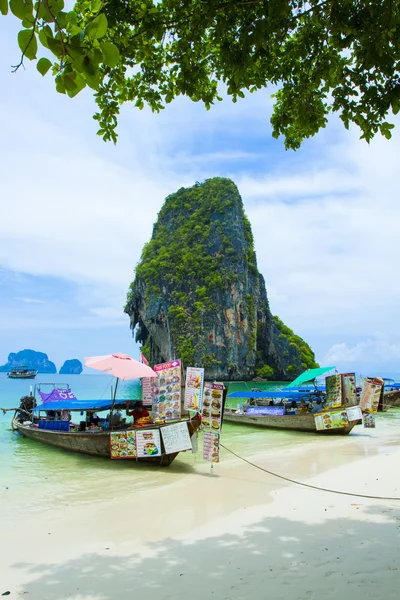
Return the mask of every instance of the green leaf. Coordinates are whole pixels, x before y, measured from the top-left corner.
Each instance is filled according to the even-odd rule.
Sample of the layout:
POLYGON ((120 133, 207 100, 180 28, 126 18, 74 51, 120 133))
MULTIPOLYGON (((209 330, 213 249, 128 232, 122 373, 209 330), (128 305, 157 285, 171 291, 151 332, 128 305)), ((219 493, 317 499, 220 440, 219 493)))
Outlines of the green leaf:
POLYGON ((70 77, 74 76, 74 87, 70 89, 66 88, 67 95, 71 98, 75 97, 80 91, 86 87, 86 83, 85 80, 80 74, 76 73, 72 73, 68 75, 70 77))
POLYGON ((117 66, 120 60, 120 54, 118 48, 113 44, 109 42, 105 41, 101 44, 102 55, 103 53, 103 61, 105 65, 111 68, 117 66))
POLYGON ((0 0, 0 11, 3 15, 7 15, 8 13, 8 0, 0 0))
POLYGON ((37 48, 38 48, 37 42, 36 35, 33 29, 23 29, 18 34, 18 44, 22 52, 25 57, 31 60, 36 59, 37 48))
POLYGON ((62 47, 60 41, 53 38, 47 37, 47 46, 50 51, 58 58, 61 58, 63 54, 62 49, 62 47))
POLYGON ((38 61, 37 65, 37 69, 42 76, 44 76, 52 66, 52 62, 48 59, 44 57, 38 61))
POLYGON ((10 10, 15 16, 21 20, 23 20, 26 15, 32 15, 33 11, 33 4, 32 0, 10 0, 10 10))
POLYGON ((22 21, 22 26, 27 29, 32 28, 34 28, 33 27, 35 20, 34 16, 32 15, 26 15, 22 21))
POLYGON ((49 46, 48 39, 53 39, 53 33, 49 25, 45 25, 40 31, 39 34, 39 38, 40 42, 44 47, 49 49, 49 46))
POLYGON ((106 16, 102 13, 93 19, 89 24, 86 29, 86 34, 88 38, 93 40, 95 39, 99 39, 105 35, 107 31, 108 24, 106 16))
POLYGON ((64 94, 66 93, 65 88, 65 86, 63 80, 63 76, 58 76, 56 80, 56 88, 57 92, 64 94))

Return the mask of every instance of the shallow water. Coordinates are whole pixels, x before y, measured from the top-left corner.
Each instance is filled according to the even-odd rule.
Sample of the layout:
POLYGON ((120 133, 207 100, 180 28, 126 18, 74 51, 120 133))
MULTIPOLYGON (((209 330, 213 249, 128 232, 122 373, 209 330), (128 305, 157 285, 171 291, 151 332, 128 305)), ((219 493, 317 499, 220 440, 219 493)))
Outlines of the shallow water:
MULTIPOLYGON (((124 490, 139 491, 180 482, 186 474, 205 469, 200 451, 201 439, 198 454, 181 453, 170 467, 157 469, 144 465, 133 465, 128 461, 114 461, 67 452, 43 445, 24 438, 10 429, 11 413, 4 415, 0 413, 0 503, 5 510, 9 509, 15 518, 23 514, 37 514, 44 510, 62 505, 91 503, 119 497, 124 490)), ((272 461, 278 454, 289 457, 281 463, 289 475, 297 452, 315 448, 316 465, 305 465, 304 473, 305 477, 319 470, 335 466, 339 460, 331 450, 324 452, 323 448, 327 443, 341 448, 341 462, 346 451, 351 461, 366 455, 390 451, 390 447, 398 444, 400 439, 400 410, 392 409, 388 413, 378 414, 376 430, 367 430, 357 426, 350 436, 339 437, 334 439, 296 432, 267 430, 249 426, 224 423, 222 431, 222 443, 242 457, 262 456, 264 460, 270 456, 272 461)), ((113 381, 108 376, 96 375, 65 376, 41 375, 40 381, 68 382, 76 397, 84 399, 110 397, 110 385, 113 381)), ((0 373, 0 407, 18 406, 20 396, 27 394, 32 383, 26 380, 10 380, 0 373)), ((119 398, 138 398, 138 382, 120 382, 119 398)), ((222 448, 221 461, 225 462, 238 460, 231 454, 222 448)))

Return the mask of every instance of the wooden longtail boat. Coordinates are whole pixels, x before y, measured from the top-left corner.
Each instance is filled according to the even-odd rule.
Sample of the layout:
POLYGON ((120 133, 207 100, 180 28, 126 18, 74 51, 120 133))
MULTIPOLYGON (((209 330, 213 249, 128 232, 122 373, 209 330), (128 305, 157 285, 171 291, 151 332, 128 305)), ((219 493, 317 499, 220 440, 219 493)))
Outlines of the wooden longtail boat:
MULTIPOLYGON (((110 445, 111 433, 118 433, 118 429, 111 431, 98 431, 72 432, 56 431, 40 429, 33 424, 28 425, 18 422, 17 415, 13 418, 12 427, 25 437, 35 441, 39 442, 65 450, 106 458, 110 458, 110 445)), ((162 455, 154 457, 139 457, 135 459, 128 459, 131 463, 141 462, 150 463, 156 466, 169 466, 180 452, 166 454, 161 435, 161 447, 162 455)), ((197 431, 200 425, 200 420, 193 419, 186 421, 190 437, 197 431)), ((154 429, 161 429, 169 424, 164 425, 149 425, 145 427, 146 431, 154 429)), ((143 427, 127 430, 130 431, 139 431, 144 429, 143 427)))
POLYGON ((382 405, 379 406, 379 410, 386 412, 389 408, 394 407, 399 407, 400 405, 400 390, 396 389, 398 390, 385 391, 383 395, 383 398, 382 405))
POLYGON ((314 414, 292 415, 254 415, 238 414, 234 409, 225 408, 224 413, 224 421, 240 424, 244 424, 274 429, 290 430, 295 431, 312 432, 324 435, 345 435, 350 433, 353 428, 360 421, 355 421, 349 422, 348 426, 317 431, 315 423, 314 414))

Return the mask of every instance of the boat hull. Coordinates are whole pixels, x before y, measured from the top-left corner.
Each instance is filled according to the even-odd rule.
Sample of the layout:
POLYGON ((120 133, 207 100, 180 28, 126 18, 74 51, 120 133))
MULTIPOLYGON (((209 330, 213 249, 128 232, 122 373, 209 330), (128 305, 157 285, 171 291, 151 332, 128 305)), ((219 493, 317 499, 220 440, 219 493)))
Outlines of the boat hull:
POLYGON ((310 432, 326 435, 345 435, 349 434, 358 421, 351 422, 346 427, 317 431, 313 414, 295 415, 254 415, 238 414, 225 410, 224 413, 224 421, 240 424, 244 424, 273 429, 277 429, 297 431, 310 432))
POLYGON ((385 412, 392 407, 396 407, 400 406, 400 390, 392 390, 394 391, 389 391, 385 392, 383 398, 383 402, 381 408, 382 411, 385 412))
POLYGON ((8 373, 7 376, 8 378, 15 379, 32 379, 36 378, 37 373, 29 374, 25 375, 15 374, 8 373))
MULTIPOLYGON (((21 424, 15 417, 12 423, 13 428, 26 438, 64 450, 110 459, 110 432, 68 432, 45 430, 34 427, 21 424)), ((135 464, 139 462, 150 463, 156 466, 169 466, 180 452, 172 454, 166 454, 156 457, 141 457, 134 459, 124 459, 135 464)), ((190 436, 198 429, 201 422, 197 420, 187 421, 188 430, 190 436)), ((152 426, 145 429, 160 429, 164 426, 152 426)), ((164 451, 163 443, 161 438, 162 450, 164 451)), ((113 431, 115 434, 118 430, 113 431)))

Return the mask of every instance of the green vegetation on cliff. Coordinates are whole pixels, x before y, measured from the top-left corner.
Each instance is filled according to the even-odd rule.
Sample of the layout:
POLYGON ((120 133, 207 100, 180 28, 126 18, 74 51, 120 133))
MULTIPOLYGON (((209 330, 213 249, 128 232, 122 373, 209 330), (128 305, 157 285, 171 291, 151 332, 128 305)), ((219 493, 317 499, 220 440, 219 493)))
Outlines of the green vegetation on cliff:
MULTIPOLYGON (((256 259, 250 223, 244 214, 240 197, 236 186, 230 179, 214 178, 188 188, 182 188, 168 197, 159 213, 151 241, 145 245, 140 261, 136 268, 135 281, 140 280, 144 285, 148 301, 153 296, 162 296, 165 283, 172 291, 168 298, 168 321, 178 354, 185 364, 196 364, 195 355, 200 357, 201 366, 214 364, 215 358, 207 352, 201 331, 208 314, 217 309, 216 296, 237 280, 235 265, 239 260, 238 249, 234 247, 234 238, 225 233, 231 229, 232 219, 238 211, 238 202, 241 213, 240 218, 244 223, 246 246, 243 250, 249 270, 257 272, 256 259), (186 288, 182 291, 182 282, 191 282, 186 288)), ((127 299, 127 311, 134 295, 135 282, 132 282, 127 299)))
MULTIPOLYGON (((302 367, 305 370, 319 367, 319 365, 315 360, 315 356, 309 345, 300 337, 294 334, 294 332, 288 327, 275 315, 273 319, 279 331, 279 337, 281 336, 289 342, 290 346, 297 349, 300 354, 302 367)), ((295 374, 297 370, 296 366, 290 364, 287 369, 289 374, 295 374)))
POLYGON ((136 329, 136 340, 142 343, 142 351, 151 363, 181 358, 185 365, 204 366, 209 377, 213 379, 251 379, 257 373, 260 377, 288 379, 315 365, 314 355, 308 345, 281 322, 273 319, 269 306, 264 279, 258 271, 250 222, 244 214, 242 199, 235 184, 227 178, 213 178, 189 188, 182 188, 167 197, 154 226, 151 240, 144 247, 127 298, 125 310, 131 317, 131 328, 136 329))

